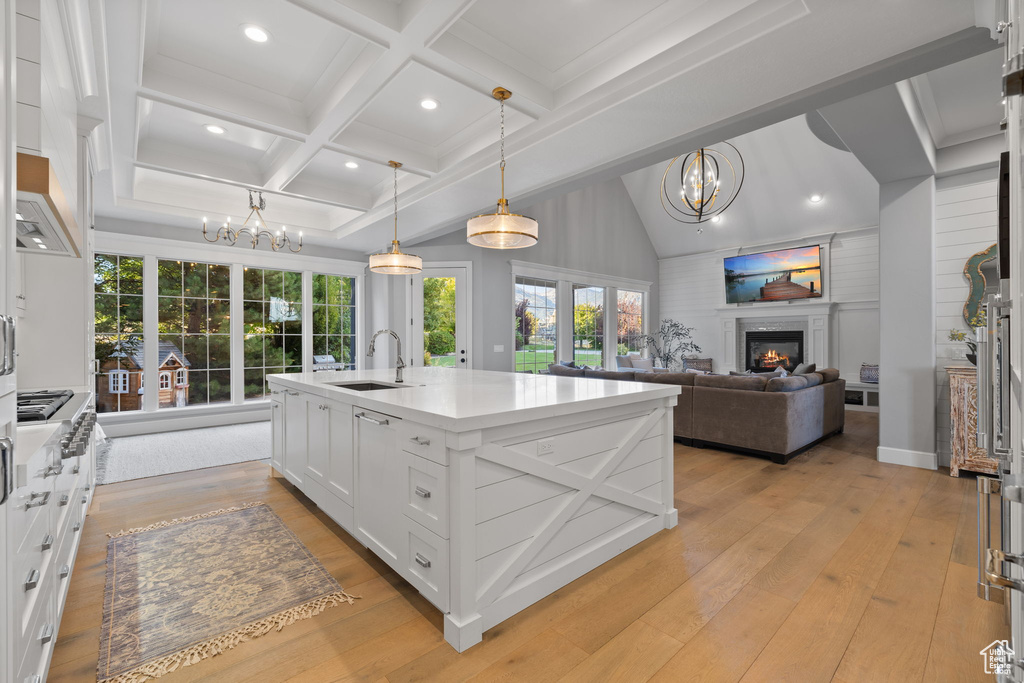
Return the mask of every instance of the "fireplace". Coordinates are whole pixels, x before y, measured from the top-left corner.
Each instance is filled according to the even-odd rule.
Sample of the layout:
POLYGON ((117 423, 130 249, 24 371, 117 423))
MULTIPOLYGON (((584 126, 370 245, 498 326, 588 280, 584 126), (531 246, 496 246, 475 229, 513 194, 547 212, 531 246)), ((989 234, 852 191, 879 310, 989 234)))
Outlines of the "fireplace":
POLYGON ((746 350, 746 368, 755 372, 771 372, 780 366, 791 372, 804 360, 804 331, 748 331, 745 336, 746 350))

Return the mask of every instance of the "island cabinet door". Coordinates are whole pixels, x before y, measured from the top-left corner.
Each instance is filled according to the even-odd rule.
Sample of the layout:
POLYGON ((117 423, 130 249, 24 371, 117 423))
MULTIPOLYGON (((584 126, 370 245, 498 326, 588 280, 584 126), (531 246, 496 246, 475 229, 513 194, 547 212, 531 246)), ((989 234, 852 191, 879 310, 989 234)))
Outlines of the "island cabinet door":
POLYGON ((312 481, 324 486, 329 468, 329 406, 322 400, 310 397, 307 403, 307 457, 304 475, 306 481, 312 481))
POLYGON ((401 552, 404 544, 404 516, 400 476, 402 460, 396 440, 395 424, 401 421, 396 418, 357 407, 354 410, 353 424, 356 447, 356 471, 355 516, 357 536, 363 543, 397 571, 403 572, 401 552))
POLYGON ((285 446, 284 439, 284 405, 282 401, 275 399, 271 401, 272 413, 271 412, 272 441, 272 467, 279 473, 284 473, 284 450, 285 446))
POLYGON ((285 396, 284 407, 286 427, 284 437, 285 444, 284 453, 283 472, 287 480, 301 489, 304 478, 308 455, 308 409, 309 405, 306 399, 300 392, 290 391, 285 396))
POLYGON ((354 447, 353 438, 353 410, 351 405, 330 403, 328 407, 327 416, 328 471, 324 485, 328 492, 338 497, 349 506, 353 506, 354 447))

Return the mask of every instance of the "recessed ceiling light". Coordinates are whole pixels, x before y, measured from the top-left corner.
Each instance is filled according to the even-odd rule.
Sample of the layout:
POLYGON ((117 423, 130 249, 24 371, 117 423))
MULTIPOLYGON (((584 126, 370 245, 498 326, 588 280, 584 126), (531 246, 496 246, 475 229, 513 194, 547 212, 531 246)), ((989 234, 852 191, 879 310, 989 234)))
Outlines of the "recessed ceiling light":
POLYGON ((38 247, 41 249, 47 249, 48 247, 46 245, 42 244, 38 244, 38 247))
POLYGON ((357 169, 359 166, 359 164, 353 161, 350 161, 346 162, 345 166, 350 169, 357 169))
POLYGON ((711 222, 714 223, 720 223, 722 219, 721 215, 716 215, 711 218, 711 222))
POLYGON ((16 213, 16 220, 21 221, 25 220, 24 219, 23 216, 19 213, 16 213))
POLYGON ((818 203, 822 201, 823 197, 821 194, 812 194, 809 198, 809 200, 813 203, 818 203))
POLYGON ((420 106, 424 109, 429 110, 433 110, 438 108, 438 101, 428 98, 421 101, 420 106))
POLYGON ((243 28, 244 35, 254 42, 260 43, 264 43, 268 41, 270 37, 268 32, 264 29, 255 25, 248 25, 243 28))
POLYGON ((221 126, 214 124, 208 124, 204 126, 207 131, 208 132, 215 135, 221 135, 225 133, 225 129, 221 126))
POLYGON ((40 244, 44 241, 39 238, 35 237, 33 237, 32 240, 38 244, 40 244))

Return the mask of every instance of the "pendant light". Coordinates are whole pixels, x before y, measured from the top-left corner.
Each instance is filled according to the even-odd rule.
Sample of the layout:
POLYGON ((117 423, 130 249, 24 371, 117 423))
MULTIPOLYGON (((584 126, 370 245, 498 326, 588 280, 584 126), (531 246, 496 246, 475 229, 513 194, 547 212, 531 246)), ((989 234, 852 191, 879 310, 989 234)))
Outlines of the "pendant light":
POLYGON ((530 247, 537 243, 539 230, 538 221, 525 216, 508 212, 508 201, 505 197, 504 178, 505 163, 504 142, 505 117, 504 112, 504 102, 513 94, 505 88, 497 87, 492 92, 492 96, 500 102, 501 122, 500 145, 501 197, 497 203, 497 210, 493 213, 480 215, 470 219, 467 223, 467 241, 474 246, 498 249, 512 249, 530 247))
POLYGON ((414 255, 403 253, 400 248, 400 244, 397 235, 398 216, 397 183, 397 169, 403 165, 396 161, 388 161, 389 165, 394 169, 394 237, 389 251, 371 255, 369 259, 369 266, 371 271, 376 273, 405 275, 418 273, 422 271, 422 259, 414 255))

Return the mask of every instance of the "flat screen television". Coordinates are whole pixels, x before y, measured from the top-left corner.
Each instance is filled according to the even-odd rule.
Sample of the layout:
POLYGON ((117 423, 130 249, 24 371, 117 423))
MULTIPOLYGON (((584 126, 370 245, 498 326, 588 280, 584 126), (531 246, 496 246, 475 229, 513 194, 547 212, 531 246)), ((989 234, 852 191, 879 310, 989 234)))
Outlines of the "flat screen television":
POLYGON ((820 246, 812 246, 757 253, 725 258, 724 262, 727 303, 766 302, 821 297, 821 279, 820 246))

